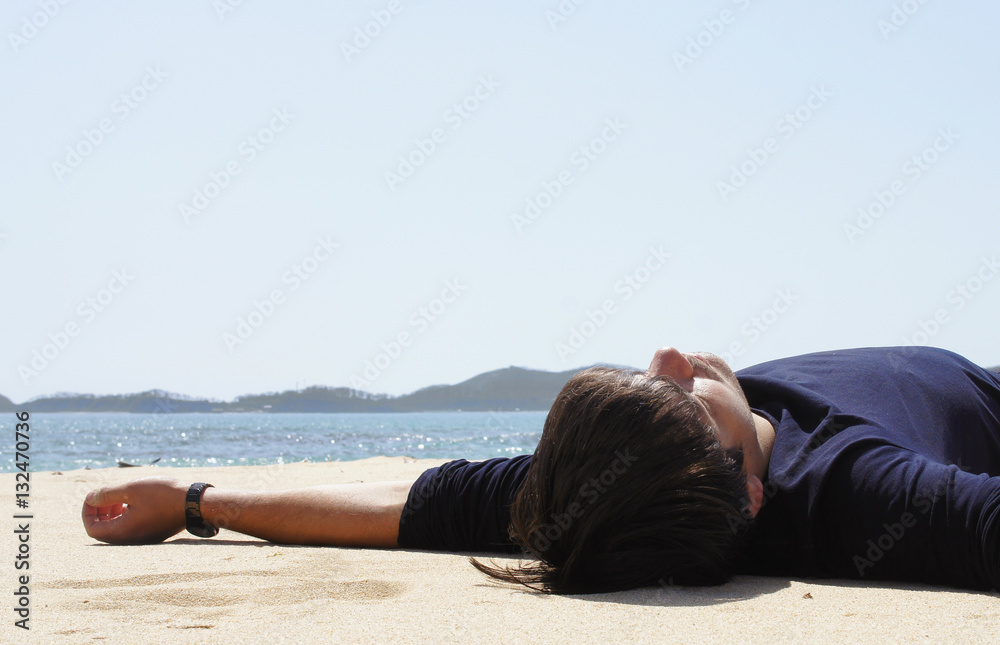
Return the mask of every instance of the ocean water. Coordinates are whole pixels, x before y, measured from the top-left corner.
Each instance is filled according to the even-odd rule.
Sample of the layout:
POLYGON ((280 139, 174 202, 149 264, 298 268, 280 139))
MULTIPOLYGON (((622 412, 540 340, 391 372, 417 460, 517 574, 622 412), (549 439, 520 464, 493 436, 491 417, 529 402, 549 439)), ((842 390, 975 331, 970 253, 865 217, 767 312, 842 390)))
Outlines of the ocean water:
MULTIPOLYGON (((166 467, 256 465, 304 461, 317 462, 360 459, 379 455, 442 459, 482 459, 532 453, 540 437, 546 412, 429 412, 425 413, 303 414, 235 413, 193 414, 70 413, 30 415, 29 470, 42 471, 114 467, 121 461, 144 466, 159 458, 157 465, 166 467)), ((15 470, 15 416, 10 413, 2 423, 8 426, 8 441, 0 442, 0 473, 15 470)))

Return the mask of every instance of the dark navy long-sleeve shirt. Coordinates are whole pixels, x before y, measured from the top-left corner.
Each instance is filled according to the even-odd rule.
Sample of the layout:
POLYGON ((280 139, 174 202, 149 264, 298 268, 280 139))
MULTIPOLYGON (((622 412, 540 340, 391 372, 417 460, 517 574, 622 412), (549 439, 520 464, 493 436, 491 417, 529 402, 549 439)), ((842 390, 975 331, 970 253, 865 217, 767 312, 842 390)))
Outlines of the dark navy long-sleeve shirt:
POLYGON ((1000 588, 1000 377, 951 352, 931 347, 857 349, 819 353, 778 360, 743 369, 736 374, 753 410, 771 421, 777 431, 765 489, 765 504, 758 515, 741 570, 754 573, 915 581, 985 589, 1000 588))
MULTIPOLYGON (((1000 588, 1000 375, 985 370, 957 355, 938 348, 856 348, 781 359, 736 372, 752 409, 775 425, 776 437, 765 484, 765 503, 752 526, 738 571, 754 574, 900 580, 986 589, 1000 588)), ((508 538, 509 508, 528 471, 530 456, 471 463, 461 459, 427 471, 413 485, 400 522, 399 546, 457 551, 516 550, 508 538)))

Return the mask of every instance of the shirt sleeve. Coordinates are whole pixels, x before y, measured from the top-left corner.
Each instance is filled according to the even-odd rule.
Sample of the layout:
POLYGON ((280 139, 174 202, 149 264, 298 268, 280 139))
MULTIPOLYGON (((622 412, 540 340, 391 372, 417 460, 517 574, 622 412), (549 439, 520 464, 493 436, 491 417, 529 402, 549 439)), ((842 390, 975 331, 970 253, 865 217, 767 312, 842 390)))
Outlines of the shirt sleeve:
POLYGON ((399 547, 457 552, 471 551, 516 553, 521 550, 509 539, 510 507, 526 476, 531 460, 530 454, 509 458, 495 458, 479 462, 456 460, 428 470, 419 477, 411 488, 400 518, 398 541, 399 547))
POLYGON ((1000 477, 965 472, 957 465, 942 464, 897 446, 868 444, 844 453, 834 467, 819 499, 815 540, 821 547, 818 552, 829 554, 829 562, 820 563, 832 576, 865 579, 885 579, 920 582, 978 589, 1000 589, 1000 477))

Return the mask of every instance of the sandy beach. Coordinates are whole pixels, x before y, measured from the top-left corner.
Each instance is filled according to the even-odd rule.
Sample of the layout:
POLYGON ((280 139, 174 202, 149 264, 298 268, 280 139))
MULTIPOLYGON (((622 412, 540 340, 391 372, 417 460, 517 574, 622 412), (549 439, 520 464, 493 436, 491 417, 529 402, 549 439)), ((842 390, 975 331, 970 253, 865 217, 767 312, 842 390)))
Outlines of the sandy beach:
POLYGON ((470 567, 467 555, 422 552, 280 546, 223 530, 215 539, 201 540, 184 532, 164 544, 126 547, 103 545, 86 536, 79 516, 84 493, 96 487, 154 474, 245 489, 290 488, 331 483, 411 478, 440 461, 374 457, 360 461, 256 467, 170 469, 153 467, 32 473, 30 505, 30 633, 14 626, 18 574, 14 567, 18 547, 13 502, 14 474, 0 475, 9 503, 2 528, 5 557, 3 643, 116 643, 485 642, 659 643, 772 642, 776 643, 997 642, 1000 631, 1000 596, 992 594, 910 585, 829 580, 741 577, 715 588, 660 588, 591 596, 553 597, 495 584, 470 567))

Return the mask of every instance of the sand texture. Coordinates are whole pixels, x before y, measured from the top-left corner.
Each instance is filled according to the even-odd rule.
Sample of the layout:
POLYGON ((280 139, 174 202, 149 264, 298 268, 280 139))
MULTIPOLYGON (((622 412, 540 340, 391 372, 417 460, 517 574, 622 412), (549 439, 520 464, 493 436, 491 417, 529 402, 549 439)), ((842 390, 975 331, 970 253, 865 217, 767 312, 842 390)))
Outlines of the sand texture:
POLYGON ((470 566, 465 555, 422 552, 280 546, 226 531, 207 541, 184 533, 163 544, 125 547, 103 545, 86 536, 80 518, 82 499, 91 488, 155 474, 245 489, 288 488, 330 483, 412 478, 437 461, 376 458, 352 462, 255 467, 170 469, 153 467, 37 473, 31 475, 30 632, 14 627, 15 568, 14 474, 0 475, 8 512, 1 515, 5 566, 3 590, 4 606, 0 643, 298 643, 302 642, 489 643, 571 642, 575 643, 756 642, 779 643, 1000 642, 1000 599, 999 595, 910 585, 824 580, 741 577, 715 588, 660 588, 591 596, 552 597, 494 584, 470 566))

